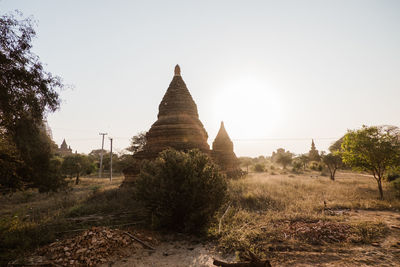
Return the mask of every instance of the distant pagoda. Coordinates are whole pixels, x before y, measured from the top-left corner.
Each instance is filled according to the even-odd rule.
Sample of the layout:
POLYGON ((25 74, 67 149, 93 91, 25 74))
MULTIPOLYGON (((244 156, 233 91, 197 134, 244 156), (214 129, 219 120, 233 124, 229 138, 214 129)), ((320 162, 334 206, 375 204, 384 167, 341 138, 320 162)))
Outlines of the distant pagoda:
POLYGON ((71 155, 72 154, 72 150, 70 146, 68 146, 64 138, 63 141, 61 145, 60 144, 60 148, 58 148, 56 154, 59 154, 60 156, 64 156, 71 155))
POLYGON ((311 149, 309 152, 309 157, 310 161, 320 161, 320 156, 318 150, 317 150, 313 139, 312 138, 311 149))
POLYGON ((220 128, 218 133, 212 145, 212 157, 216 163, 220 166, 220 168, 230 176, 239 170, 238 160, 233 150, 233 143, 230 138, 224 126, 224 122, 221 122, 220 128))
MULTIPOLYGON (((159 106, 158 119, 151 127, 146 136, 147 143, 142 150, 132 156, 138 162, 145 159, 150 160, 155 159, 160 152, 168 148, 172 148, 185 151, 196 148, 210 156, 210 149, 207 141, 208 135, 203 125, 199 119, 197 107, 185 83, 182 78, 179 65, 176 65, 173 78, 159 106)), ((138 174, 140 170, 138 166, 131 166, 124 171, 127 183, 138 174)))

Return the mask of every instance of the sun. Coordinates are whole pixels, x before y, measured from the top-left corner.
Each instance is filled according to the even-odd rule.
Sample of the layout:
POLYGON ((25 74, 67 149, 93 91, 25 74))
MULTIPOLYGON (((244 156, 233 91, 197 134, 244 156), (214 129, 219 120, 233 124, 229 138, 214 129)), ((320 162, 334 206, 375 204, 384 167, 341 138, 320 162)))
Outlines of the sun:
POLYGON ((252 76, 242 76, 232 80, 222 85, 216 90, 214 100, 213 110, 217 120, 224 121, 232 138, 242 139, 246 139, 268 137, 277 126, 282 117, 281 101, 277 90, 268 85, 267 82, 252 76))

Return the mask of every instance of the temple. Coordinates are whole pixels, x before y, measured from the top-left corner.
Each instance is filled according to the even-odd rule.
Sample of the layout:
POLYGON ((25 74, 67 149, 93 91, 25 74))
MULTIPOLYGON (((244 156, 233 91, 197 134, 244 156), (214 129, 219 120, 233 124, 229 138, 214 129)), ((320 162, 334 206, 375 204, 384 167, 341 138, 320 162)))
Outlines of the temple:
POLYGON ((228 176, 232 176, 236 172, 239 170, 238 160, 233 150, 233 143, 230 138, 224 126, 224 122, 222 122, 218 133, 212 145, 212 157, 215 162, 220 166, 221 170, 225 172, 228 176))
POLYGON ((320 161, 320 156, 318 150, 317 150, 313 139, 312 138, 311 149, 309 152, 309 157, 310 161, 320 161))
POLYGON ((150 160, 155 159, 160 152, 168 148, 172 148, 185 151, 196 148, 205 153, 211 156, 211 152, 207 141, 208 135, 203 125, 199 119, 197 107, 185 83, 182 78, 179 65, 176 65, 173 78, 160 104, 157 121, 152 125, 146 136, 147 141, 142 151, 132 155, 137 164, 128 168, 124 171, 125 178, 125 182, 129 182, 140 172, 140 161, 145 159, 150 160))
POLYGON ((66 139, 64 139, 60 147, 60 148, 57 149, 56 154, 57 154, 63 157, 69 155, 73 154, 72 153, 72 150, 70 146, 68 146, 65 140, 66 139))

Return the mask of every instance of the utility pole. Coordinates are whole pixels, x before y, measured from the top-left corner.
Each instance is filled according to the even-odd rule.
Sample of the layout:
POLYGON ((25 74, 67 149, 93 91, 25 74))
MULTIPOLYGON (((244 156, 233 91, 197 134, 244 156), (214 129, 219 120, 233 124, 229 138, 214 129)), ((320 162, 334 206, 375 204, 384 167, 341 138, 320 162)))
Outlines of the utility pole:
POLYGON ((113 138, 110 138, 109 137, 111 146, 110 151, 110 181, 112 181, 112 152, 113 138))
POLYGON ((100 154, 100 163, 99 176, 101 179, 102 175, 102 165, 103 157, 104 141, 104 136, 108 134, 106 133, 99 133, 99 135, 102 135, 102 146, 100 154))

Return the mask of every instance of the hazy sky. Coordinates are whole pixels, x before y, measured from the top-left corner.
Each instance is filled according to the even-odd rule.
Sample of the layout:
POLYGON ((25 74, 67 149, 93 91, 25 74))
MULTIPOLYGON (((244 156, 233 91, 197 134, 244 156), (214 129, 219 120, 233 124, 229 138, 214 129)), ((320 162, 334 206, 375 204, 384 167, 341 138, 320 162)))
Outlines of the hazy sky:
POLYGON ((306 153, 310 148, 311 138, 315 139, 317 149, 326 150, 331 142, 340 137, 348 130, 367 125, 390 124, 400 126, 400 1, 366 0, 320 1, 235 1, 231 0, 195 1, 88 1, 0 0, 0 14, 17 9, 37 20, 37 37, 34 41, 34 51, 47 66, 47 70, 62 77, 65 83, 75 86, 60 93, 62 104, 60 110, 47 116, 55 140, 59 145, 64 137, 72 149, 87 153, 101 146, 100 132, 106 132, 114 137, 114 150, 120 151, 128 146, 130 138, 138 132, 148 130, 156 119, 159 104, 172 78, 175 64, 180 64, 183 77, 198 107, 200 118, 208 133, 210 146, 214 139, 222 119, 234 144, 236 155, 241 156, 269 155, 280 146, 296 153, 306 153))

